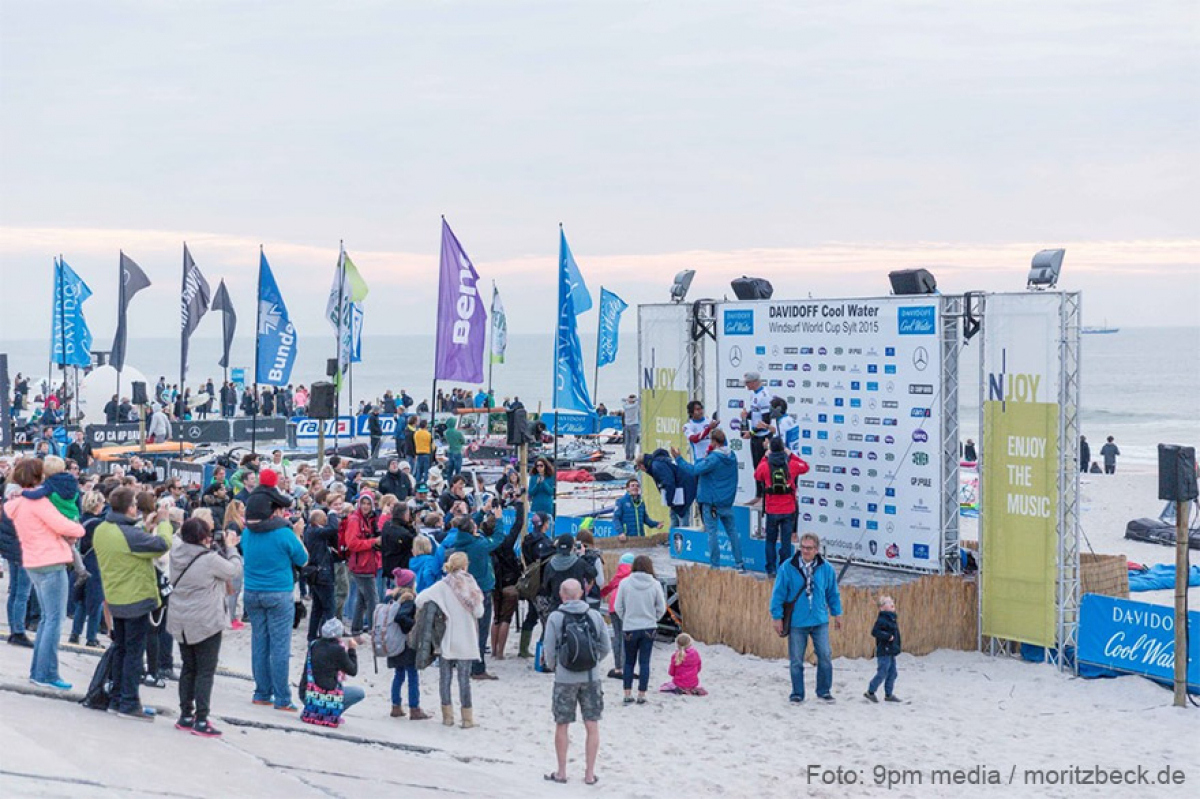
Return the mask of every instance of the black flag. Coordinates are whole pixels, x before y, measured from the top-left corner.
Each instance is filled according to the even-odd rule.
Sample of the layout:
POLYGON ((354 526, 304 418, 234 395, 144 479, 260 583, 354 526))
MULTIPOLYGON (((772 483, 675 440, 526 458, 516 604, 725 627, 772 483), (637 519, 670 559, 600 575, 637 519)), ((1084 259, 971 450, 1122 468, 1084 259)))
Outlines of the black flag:
POLYGON ((152 284, 144 271, 130 258, 121 251, 120 258, 120 273, 118 307, 118 323, 110 358, 111 365, 119 372, 124 369, 127 333, 127 312, 129 304, 135 294, 152 284))
MULTIPOLYGON (((186 369, 189 337, 199 324, 202 317, 209 310, 210 288, 191 256, 186 244, 184 242, 183 257, 183 270, 181 296, 181 380, 186 377, 186 369)), ((181 382, 180 391, 184 390, 181 382)))
POLYGON ((222 323, 224 340, 223 355, 218 365, 226 369, 229 365, 229 357, 237 321, 234 309, 223 279, 222 279, 211 304, 211 311, 223 311, 223 319, 222 323))

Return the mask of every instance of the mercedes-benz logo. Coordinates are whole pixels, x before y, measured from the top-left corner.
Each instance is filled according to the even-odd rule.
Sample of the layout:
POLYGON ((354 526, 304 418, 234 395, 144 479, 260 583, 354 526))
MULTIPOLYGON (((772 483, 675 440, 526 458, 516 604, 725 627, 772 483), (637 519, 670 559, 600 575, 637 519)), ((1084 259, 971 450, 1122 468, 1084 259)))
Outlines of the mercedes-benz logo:
POLYGON ((189 426, 188 433, 189 437, 195 439, 199 439, 201 435, 201 431, 199 427, 195 425, 189 426))
POLYGON ((742 352, 739 346, 735 346, 730 350, 729 357, 731 365, 736 368, 742 363, 742 352))
POLYGON ((927 368, 929 360, 929 354, 927 350, 924 346, 918 346, 914 352, 913 357, 913 363, 917 370, 923 371, 927 368))

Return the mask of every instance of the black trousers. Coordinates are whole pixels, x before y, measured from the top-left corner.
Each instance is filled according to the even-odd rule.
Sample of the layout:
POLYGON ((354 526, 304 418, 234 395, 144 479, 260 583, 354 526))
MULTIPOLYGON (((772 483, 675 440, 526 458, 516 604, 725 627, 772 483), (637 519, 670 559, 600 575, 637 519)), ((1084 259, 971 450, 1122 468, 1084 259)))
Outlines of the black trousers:
POLYGON ((218 633, 196 644, 185 643, 181 636, 179 643, 182 663, 179 682, 180 716, 188 716, 195 715, 197 721, 207 720, 210 709, 210 702, 221 643, 222 633, 218 633))
POLYGON ((149 627, 149 613, 132 619, 114 618, 112 636, 113 644, 112 675, 113 685, 110 695, 109 708, 125 712, 138 712, 141 708, 139 693, 146 640, 149 627))
POLYGON ((161 608, 149 615, 149 627, 145 643, 146 663, 145 673, 151 676, 164 675, 174 667, 174 639, 167 630, 167 615, 169 611, 169 598, 161 608))
MULTIPOLYGON (((768 443, 768 436, 752 436, 750 439, 750 445, 752 465, 751 469, 756 469, 759 463, 766 454, 768 443)), ((765 493, 765 484, 756 480, 756 497, 761 498, 765 493)))
POLYGON ((335 585, 310 585, 312 601, 309 617, 307 640, 310 644, 318 638, 321 626, 330 619, 335 617, 336 610, 335 597, 335 585))

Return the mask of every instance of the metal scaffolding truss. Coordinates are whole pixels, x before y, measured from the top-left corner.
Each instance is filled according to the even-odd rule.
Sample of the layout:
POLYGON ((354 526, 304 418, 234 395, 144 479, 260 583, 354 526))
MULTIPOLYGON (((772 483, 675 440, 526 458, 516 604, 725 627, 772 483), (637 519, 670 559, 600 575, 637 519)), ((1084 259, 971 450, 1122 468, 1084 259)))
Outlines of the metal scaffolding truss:
POLYGON ((961 296, 943 296, 942 309, 941 345, 942 377, 940 396, 942 486, 941 490, 942 506, 940 514, 942 567, 945 572, 956 573, 960 571, 959 541, 959 397, 958 393, 960 342, 958 321, 963 317, 964 301, 961 296))
POLYGON ((1057 648, 1048 657, 1061 670, 1068 668, 1077 673, 1075 654, 1078 635, 1079 611, 1081 589, 1079 539, 1079 474, 1080 344, 1082 295, 1077 292, 1060 294, 1059 365, 1059 438, 1058 489, 1060 498, 1057 522, 1058 541, 1057 616, 1057 648))

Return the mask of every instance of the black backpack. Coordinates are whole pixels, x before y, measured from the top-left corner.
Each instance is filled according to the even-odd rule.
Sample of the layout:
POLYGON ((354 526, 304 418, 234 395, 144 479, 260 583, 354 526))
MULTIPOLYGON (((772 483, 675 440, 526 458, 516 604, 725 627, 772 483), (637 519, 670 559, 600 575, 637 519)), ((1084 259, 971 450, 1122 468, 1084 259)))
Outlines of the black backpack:
POLYGON ((109 705, 113 683, 112 667, 114 646, 109 646, 102 655, 94 672, 86 693, 79 703, 87 708, 104 711, 109 705))
POLYGON ((791 493, 789 463, 785 460, 781 465, 771 465, 770 472, 770 481, 768 487, 768 493, 778 495, 783 495, 791 493))
POLYGON ((589 672, 599 664, 598 643, 595 628, 590 619, 588 611, 580 612, 568 612, 560 610, 564 617, 557 645, 558 663, 571 672, 589 672))

